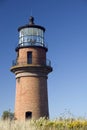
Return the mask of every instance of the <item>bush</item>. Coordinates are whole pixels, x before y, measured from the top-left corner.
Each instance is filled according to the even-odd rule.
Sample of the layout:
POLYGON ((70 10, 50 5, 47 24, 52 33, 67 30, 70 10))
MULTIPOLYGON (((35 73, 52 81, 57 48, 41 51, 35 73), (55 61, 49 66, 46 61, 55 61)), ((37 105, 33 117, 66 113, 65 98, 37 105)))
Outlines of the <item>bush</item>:
POLYGON ((14 113, 13 113, 9 111, 4 111, 2 115, 2 119, 5 120, 10 119, 11 121, 14 117, 14 113))

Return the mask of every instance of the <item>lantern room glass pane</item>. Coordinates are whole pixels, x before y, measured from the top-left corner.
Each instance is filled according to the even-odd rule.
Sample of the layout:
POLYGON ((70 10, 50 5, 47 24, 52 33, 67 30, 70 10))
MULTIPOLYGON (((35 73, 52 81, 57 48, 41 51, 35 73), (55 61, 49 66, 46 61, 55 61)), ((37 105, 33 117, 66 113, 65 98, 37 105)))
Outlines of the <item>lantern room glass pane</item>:
POLYGON ((28 31, 28 35, 33 35, 33 28, 29 28, 28 31))
POLYGON ((25 28, 21 30, 19 34, 19 38, 20 37, 28 35, 38 35, 42 37, 43 37, 43 30, 36 28, 25 28))
POLYGON ((38 35, 38 30, 39 29, 35 28, 33 30, 33 35, 38 35))
POLYGON ((30 27, 28 28, 24 28, 20 30, 19 35, 19 45, 21 46, 34 45, 39 46, 43 46, 44 44, 44 31, 42 29, 30 27))

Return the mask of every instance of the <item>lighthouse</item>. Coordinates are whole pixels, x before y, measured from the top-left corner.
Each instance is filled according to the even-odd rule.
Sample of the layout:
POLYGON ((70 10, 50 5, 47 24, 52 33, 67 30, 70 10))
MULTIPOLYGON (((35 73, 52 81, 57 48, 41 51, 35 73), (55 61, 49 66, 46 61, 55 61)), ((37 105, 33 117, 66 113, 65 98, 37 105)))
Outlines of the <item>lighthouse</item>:
POLYGON ((16 54, 16 59, 12 61, 12 66, 10 70, 15 74, 16 84, 15 103, 15 118, 18 120, 24 120, 34 118, 32 119, 37 119, 41 117, 49 117, 48 97, 47 84, 48 75, 51 71, 52 73, 51 61, 47 59, 46 52, 47 54, 48 49, 45 43, 44 36, 45 32, 45 28, 43 26, 37 25, 36 25, 34 21, 34 17, 31 16, 29 20, 29 23, 23 26, 20 26, 18 29, 19 35, 19 39, 17 47, 15 48, 16 54))

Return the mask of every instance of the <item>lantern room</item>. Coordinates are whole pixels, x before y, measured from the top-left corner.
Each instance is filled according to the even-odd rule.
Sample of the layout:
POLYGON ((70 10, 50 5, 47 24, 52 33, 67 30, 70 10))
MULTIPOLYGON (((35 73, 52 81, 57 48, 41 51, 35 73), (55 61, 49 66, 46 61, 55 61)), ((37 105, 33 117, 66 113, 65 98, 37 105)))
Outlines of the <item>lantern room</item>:
POLYGON ((19 27, 18 30, 19 34, 19 38, 18 47, 16 48, 24 47, 33 46, 37 46, 46 47, 44 39, 44 36, 45 28, 41 26, 37 25, 34 24, 34 19, 31 15, 29 22, 30 23, 24 26, 19 27))

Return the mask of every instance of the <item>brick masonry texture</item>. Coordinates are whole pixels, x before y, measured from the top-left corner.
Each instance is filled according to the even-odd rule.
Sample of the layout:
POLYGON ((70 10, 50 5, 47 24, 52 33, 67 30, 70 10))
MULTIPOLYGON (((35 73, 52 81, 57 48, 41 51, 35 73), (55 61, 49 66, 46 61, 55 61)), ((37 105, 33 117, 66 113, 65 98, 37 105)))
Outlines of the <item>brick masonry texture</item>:
POLYGON ((47 90, 47 81, 46 77, 22 77, 21 76, 20 81, 15 81, 17 82, 16 85, 16 95, 15 110, 15 117, 17 117, 17 119, 25 119, 25 112, 30 111, 32 112, 32 118, 37 119, 41 117, 47 116, 47 117, 49 116, 48 109, 48 105, 47 90))
MULTIPOLYGON (((29 71, 29 67, 27 67, 26 71, 21 69, 20 71, 17 69, 12 72, 15 72, 17 78, 16 79, 16 88, 15 105, 15 117, 19 120, 25 120, 25 113, 29 111, 30 112, 32 112, 32 118, 37 119, 41 117, 49 117, 48 100, 47 83, 47 74, 45 71, 43 76, 43 73, 44 69, 42 66, 42 72, 40 67, 40 74, 38 69, 36 72, 35 67, 31 74, 29 71), (19 74, 19 77, 17 77, 17 74, 19 74), (26 74, 27 72, 27 76, 26 74), (28 74, 29 72, 29 76, 28 74)), ((32 64, 36 65, 44 63, 43 64, 47 63, 46 62, 46 50, 44 48, 34 47, 30 47, 28 48, 20 48, 18 54, 17 59, 19 64, 21 65, 23 63, 27 63, 27 52, 32 52, 32 64)), ((50 71, 48 70, 47 70, 48 72, 50 71)))
POLYGON ((44 63, 45 65, 46 61, 46 53, 45 49, 41 48, 22 48, 20 49, 19 50, 19 54, 18 61, 19 63, 26 62, 27 62, 27 52, 32 52, 32 58, 33 56, 32 60, 33 64, 44 63))

